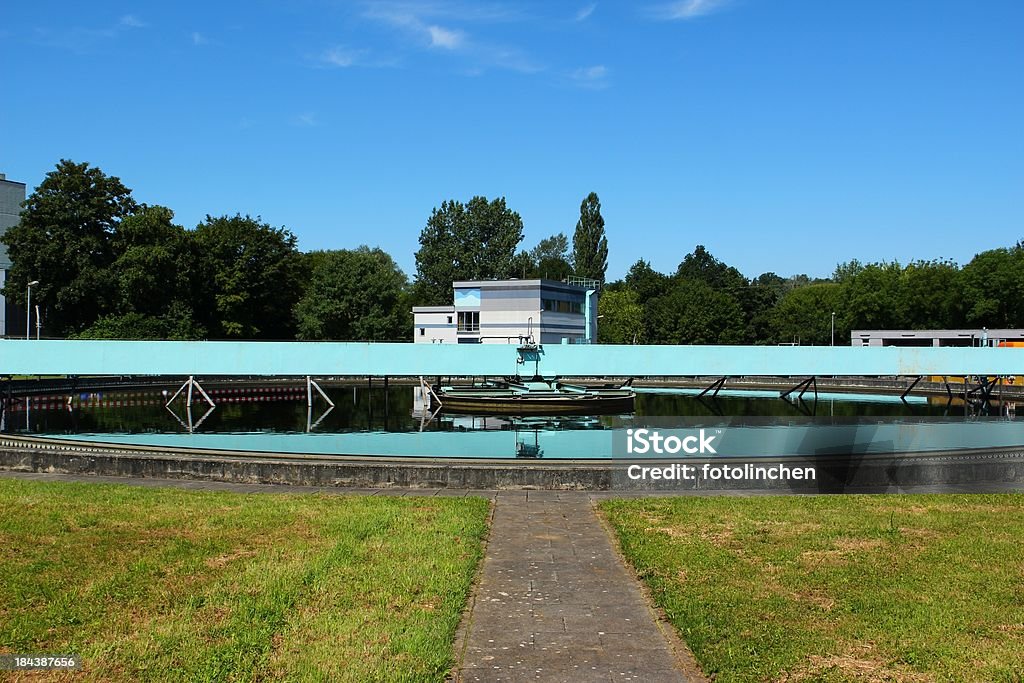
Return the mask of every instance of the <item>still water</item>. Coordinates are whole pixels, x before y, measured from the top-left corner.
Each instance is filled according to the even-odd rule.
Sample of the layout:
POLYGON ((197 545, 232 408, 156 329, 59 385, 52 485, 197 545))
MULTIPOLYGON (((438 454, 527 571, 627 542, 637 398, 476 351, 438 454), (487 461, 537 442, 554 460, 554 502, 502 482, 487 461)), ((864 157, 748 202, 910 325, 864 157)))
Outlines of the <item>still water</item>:
POLYGON ((194 402, 189 410, 182 399, 165 408, 169 387, 138 389, 35 398, 28 405, 16 404, 2 416, 4 432, 130 444, 305 454, 410 457, 501 458, 623 458, 626 430, 646 425, 683 429, 716 429, 723 456, 790 455, 798 453, 923 451, 1024 445, 1024 424, 1004 415, 979 417, 961 404, 937 399, 833 394, 805 395, 805 401, 784 401, 774 392, 722 391, 717 399, 699 398, 689 389, 638 389, 635 413, 628 415, 519 418, 515 417, 432 414, 422 404, 415 389, 408 386, 358 386, 324 387, 334 408, 317 396, 311 409, 307 407, 305 385, 261 387, 207 387, 217 406, 212 409, 204 402, 194 402))

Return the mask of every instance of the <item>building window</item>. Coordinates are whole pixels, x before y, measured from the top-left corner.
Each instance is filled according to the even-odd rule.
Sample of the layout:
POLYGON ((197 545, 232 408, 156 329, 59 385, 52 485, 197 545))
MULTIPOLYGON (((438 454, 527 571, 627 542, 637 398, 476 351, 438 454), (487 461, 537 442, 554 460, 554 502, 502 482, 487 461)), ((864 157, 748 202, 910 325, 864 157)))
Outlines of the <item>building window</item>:
POLYGON ((425 328, 420 327, 419 330, 420 336, 425 336, 425 328))
POLYGON ((577 301, 568 301, 548 299, 542 299, 542 307, 544 311, 574 314, 584 314, 583 306, 583 302, 577 301))
POLYGON ((479 332, 480 327, 479 320, 479 311, 463 311, 457 313, 458 319, 457 328, 458 332, 479 332))
POLYGON ((447 316, 447 324, 452 324, 453 320, 451 315, 447 316))

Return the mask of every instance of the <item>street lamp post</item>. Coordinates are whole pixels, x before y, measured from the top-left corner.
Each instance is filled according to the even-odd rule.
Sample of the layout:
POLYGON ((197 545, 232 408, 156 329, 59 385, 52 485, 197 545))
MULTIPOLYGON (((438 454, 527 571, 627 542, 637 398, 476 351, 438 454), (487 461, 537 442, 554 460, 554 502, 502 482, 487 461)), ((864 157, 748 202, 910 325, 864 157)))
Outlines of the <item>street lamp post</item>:
POLYGON ((31 288, 41 283, 37 280, 32 280, 27 285, 26 319, 26 340, 30 340, 31 326, 31 288))
POLYGON ((835 347, 834 346, 835 326, 835 312, 831 312, 831 346, 835 347))

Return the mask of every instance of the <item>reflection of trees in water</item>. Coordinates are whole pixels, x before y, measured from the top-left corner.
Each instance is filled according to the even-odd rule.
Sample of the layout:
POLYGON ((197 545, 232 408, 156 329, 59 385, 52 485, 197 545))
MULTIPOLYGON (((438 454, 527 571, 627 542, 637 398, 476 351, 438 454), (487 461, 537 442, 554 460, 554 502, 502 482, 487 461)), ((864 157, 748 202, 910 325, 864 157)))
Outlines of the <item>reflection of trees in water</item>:
MULTIPOLYGON (((777 398, 751 398, 730 396, 714 398, 706 397, 699 399, 695 396, 672 394, 657 394, 644 392, 636 394, 636 414, 643 417, 664 416, 690 416, 701 417, 718 415, 740 417, 769 416, 790 417, 797 413, 793 405, 777 398)), ((817 415, 833 415, 839 417, 882 417, 916 415, 943 415, 942 406, 923 404, 906 405, 896 402, 892 403, 819 399, 817 415)), ((808 406, 813 406, 813 396, 805 395, 804 399, 808 406)))
MULTIPOLYGON (((136 391, 104 392, 101 399, 107 402, 147 401, 149 405, 85 405, 70 412, 64 407, 49 409, 31 408, 31 431, 44 433, 178 431, 182 428, 165 409, 159 393, 141 395, 136 391)), ((365 384, 324 388, 336 406, 318 425, 317 432, 374 431, 419 431, 421 421, 413 416, 413 392, 408 385, 392 385, 386 390, 378 380, 371 389, 365 384)), ((307 419, 305 389, 283 395, 279 392, 249 392, 240 396, 256 398, 261 396, 274 399, 231 402, 220 396, 213 396, 218 405, 201 427, 203 432, 246 432, 251 431, 304 432, 307 419)), ((707 417, 711 416, 740 417, 769 416, 792 417, 798 413, 794 406, 776 398, 723 397, 698 399, 694 396, 645 393, 636 396, 637 417, 678 416, 707 417)), ((823 399, 818 401, 817 416, 869 417, 942 415, 944 405, 859 402, 823 399)), ((613 417, 604 416, 588 419, 528 418, 541 424, 525 426, 543 430, 608 428, 613 417)), ((25 429, 24 412, 8 412, 7 430, 20 431, 25 429)), ((428 426, 429 430, 452 430, 458 427, 442 419, 428 426)), ((317 396, 313 408, 314 421, 327 406, 317 396)), ((184 403, 180 400, 173 405, 179 415, 184 415, 184 403)), ((813 398, 806 397, 808 405, 813 405, 813 398)))
MULTIPOLYGON (((31 408, 31 426, 33 432, 57 433, 179 431, 180 426, 164 407, 165 398, 158 393, 139 396, 137 391, 103 392, 80 404, 76 397, 75 410, 31 408), (145 405, 111 405, 116 402, 126 403, 137 402, 145 405)), ((238 432, 255 431, 300 432, 305 430, 307 415, 305 389, 283 394, 279 391, 249 392, 228 397, 214 395, 216 408, 201 427, 204 432, 238 432)), ((319 424, 318 431, 383 430, 408 431, 419 425, 411 419, 412 397, 407 386, 375 386, 371 389, 361 386, 324 388, 337 407, 319 424)), ((9 429, 15 431, 25 430, 24 412, 9 414, 9 429)), ((322 414, 325 405, 318 395, 314 400, 314 417, 322 414)), ((179 416, 185 414, 184 401, 179 399, 171 406, 179 416)), ((199 404, 193 403, 194 417, 199 404)))

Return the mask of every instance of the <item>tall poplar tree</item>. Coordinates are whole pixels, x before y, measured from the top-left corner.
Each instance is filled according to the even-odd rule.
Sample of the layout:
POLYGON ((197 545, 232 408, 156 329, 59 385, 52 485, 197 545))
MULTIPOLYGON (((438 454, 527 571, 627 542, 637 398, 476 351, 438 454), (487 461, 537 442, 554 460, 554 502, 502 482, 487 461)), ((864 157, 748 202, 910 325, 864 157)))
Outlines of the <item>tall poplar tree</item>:
POLYGON ((579 219, 573 237, 573 263, 575 275, 592 279, 604 283, 607 266, 608 248, 600 202, 597 193, 591 192, 581 203, 579 219))

